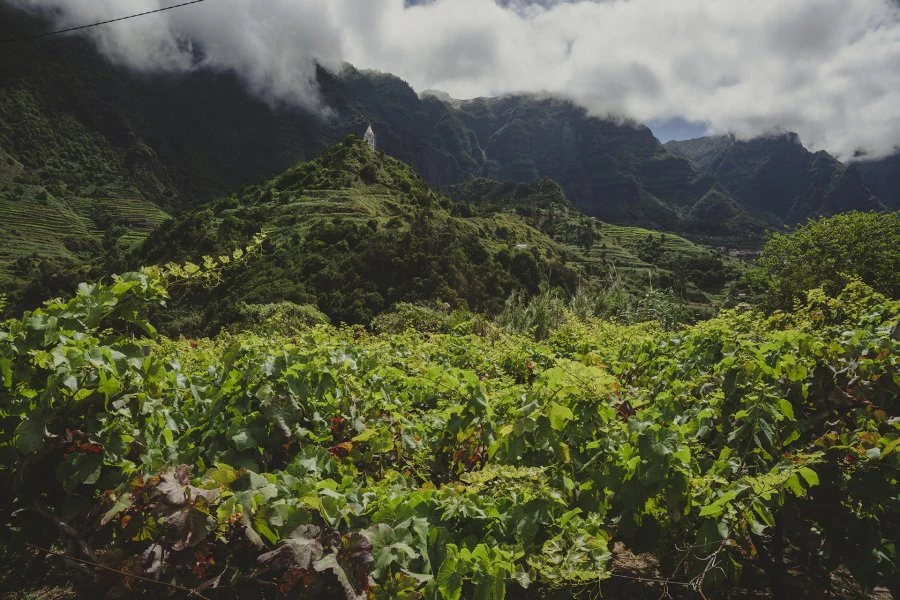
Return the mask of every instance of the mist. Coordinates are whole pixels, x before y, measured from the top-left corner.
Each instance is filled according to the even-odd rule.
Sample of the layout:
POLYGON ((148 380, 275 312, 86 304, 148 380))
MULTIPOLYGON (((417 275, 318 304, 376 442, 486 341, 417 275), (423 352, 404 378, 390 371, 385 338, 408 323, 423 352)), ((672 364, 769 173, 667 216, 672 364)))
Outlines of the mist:
MULTIPOLYGON (((208 0, 203 3, 83 31, 109 60, 136 70, 187 72, 198 69, 234 70, 252 92, 274 104, 287 103, 320 112, 327 112, 315 83, 316 63, 335 71, 342 63, 394 73, 418 90, 440 89, 459 99, 521 92, 566 95, 595 115, 659 122, 675 119, 706 125, 708 134, 732 133, 742 138, 795 130, 810 149, 824 149, 844 159, 863 154, 872 159, 896 151, 900 140, 900 10, 894 0, 756 0, 677 0, 544 1, 442 0, 413 3, 402 0, 208 0)), ((6 0, 30 10, 44 12, 57 27, 73 26, 149 10, 173 3, 156 0, 6 0)))

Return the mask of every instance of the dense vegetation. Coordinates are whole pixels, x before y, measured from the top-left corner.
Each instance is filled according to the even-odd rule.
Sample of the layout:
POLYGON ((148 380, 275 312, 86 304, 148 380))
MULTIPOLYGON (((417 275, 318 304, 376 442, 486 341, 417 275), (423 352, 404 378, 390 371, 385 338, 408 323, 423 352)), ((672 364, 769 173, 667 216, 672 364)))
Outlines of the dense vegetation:
POLYGON ((757 302, 770 307, 789 309, 795 301, 802 299, 806 290, 819 286, 834 294, 853 278, 861 279, 878 291, 894 298, 900 298, 900 213, 860 213, 852 212, 831 217, 811 220, 791 233, 775 233, 770 236, 760 255, 745 279, 748 286, 755 293, 757 302))
POLYGON ((314 305, 334 321, 366 324, 399 301, 417 302, 436 300, 480 312, 499 312, 505 298, 516 288, 535 293, 543 280, 572 292, 577 284, 577 268, 571 251, 513 215, 456 217, 449 199, 432 191, 407 165, 371 149, 354 135, 310 163, 303 163, 270 180, 188 214, 151 236, 132 259, 138 263, 159 262, 185 257, 214 256, 247 242, 260 228, 268 234, 263 256, 252 265, 229 272, 220 286, 179 296, 167 312, 169 331, 211 331, 239 319, 243 304, 285 302, 314 305))
POLYGON ((842 564, 864 586, 897 585, 898 468, 898 341, 890 336, 900 316, 900 304, 853 282, 834 298, 815 290, 795 313, 766 316, 750 309, 734 310, 687 329, 667 333, 652 324, 618 325, 569 316, 551 329, 544 343, 499 329, 484 320, 459 320, 449 333, 367 333, 359 328, 298 325, 293 334, 238 332, 205 341, 158 338, 145 316, 183 282, 220 280, 225 265, 246 260, 238 253, 197 266, 150 268, 79 288, 77 295, 0 325, 0 494, 6 544, 54 548, 91 565, 79 581, 92 593, 155 597, 165 591, 214 597, 481 598, 590 596, 613 585, 625 550, 648 553, 672 593, 699 590, 711 598, 765 570, 777 596, 793 597, 785 561, 802 564, 815 590, 827 587, 831 570, 842 564))
MULTIPOLYGON (((416 93, 397 77, 351 68, 317 74, 332 120, 251 98, 234 76, 201 71, 182 76, 135 76, 104 63, 86 41, 70 37, 11 47, 0 63, 0 429, 0 564, 0 592, 25 589, 35 570, 65 566, 68 588, 44 596, 229 598, 550 599, 630 596, 623 581, 657 597, 724 597, 762 586, 776 598, 819 598, 851 577, 855 593, 883 585, 900 599, 897 546, 900 541, 900 214, 852 213, 809 221, 791 233, 774 233, 751 268, 727 256, 728 248, 757 247, 764 227, 854 208, 878 207, 854 168, 806 150, 792 137, 743 142, 717 137, 663 147, 645 127, 595 118, 566 100, 520 96, 462 101, 416 93), (383 151, 374 152, 355 135, 373 122, 383 151)), ((0 2, 0 38, 30 33, 41 22, 0 2)))
MULTIPOLYGON (((245 306, 287 302, 315 307, 335 322, 367 324, 399 302, 440 303, 491 315, 501 312, 505 301, 515 290, 531 296, 545 283, 569 296, 579 289, 588 293, 612 288, 627 296, 651 289, 664 291, 690 303, 693 313, 708 315, 722 299, 726 284, 741 272, 737 263, 674 234, 662 234, 638 228, 611 225, 586 217, 573 207, 559 186, 548 179, 529 184, 503 183, 480 179, 454 189, 454 199, 432 191, 410 167, 382 153, 371 151, 357 136, 350 136, 315 160, 295 166, 276 177, 185 214, 151 235, 129 258, 130 266, 217 255, 244 244, 262 228, 268 236, 262 257, 251 266, 231 270, 215 289, 195 289, 175 296, 160 318, 169 333, 210 333, 244 318, 245 306)), ((37 276, 24 292, 10 297, 19 306, 35 306, 21 300, 47 297, 46 286, 55 279, 37 276)), ((107 270, 120 269, 122 263, 107 265, 107 270)))

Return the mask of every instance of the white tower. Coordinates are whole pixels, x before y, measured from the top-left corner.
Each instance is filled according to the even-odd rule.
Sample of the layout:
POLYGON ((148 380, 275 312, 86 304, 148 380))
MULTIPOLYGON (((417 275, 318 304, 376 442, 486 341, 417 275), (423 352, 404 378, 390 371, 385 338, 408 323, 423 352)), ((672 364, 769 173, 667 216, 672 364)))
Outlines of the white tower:
POLYGON ((364 135, 364 141, 370 146, 373 151, 376 150, 376 137, 370 123, 364 135))

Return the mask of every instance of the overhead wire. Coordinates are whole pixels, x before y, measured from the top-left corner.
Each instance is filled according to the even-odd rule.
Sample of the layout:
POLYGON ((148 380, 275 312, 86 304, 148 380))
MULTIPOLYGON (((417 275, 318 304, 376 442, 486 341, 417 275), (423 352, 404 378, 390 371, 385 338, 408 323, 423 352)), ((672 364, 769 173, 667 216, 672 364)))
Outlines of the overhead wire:
POLYGON ((189 1, 174 5, 143 12, 89 24, 22 37, 3 40, 0 40, 0 44, 19 42, 37 39, 55 35, 77 31, 99 26, 118 22, 174 9, 204 2, 206 0, 191 0, 189 1))

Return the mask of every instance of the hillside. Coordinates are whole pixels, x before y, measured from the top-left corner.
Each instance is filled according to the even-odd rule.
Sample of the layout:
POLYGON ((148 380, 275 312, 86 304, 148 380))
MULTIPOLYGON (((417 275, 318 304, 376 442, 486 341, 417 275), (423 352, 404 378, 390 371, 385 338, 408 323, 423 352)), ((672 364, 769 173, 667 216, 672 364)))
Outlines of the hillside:
POLYGON ((438 300, 477 311, 496 312, 513 289, 536 291, 542 279, 572 291, 577 281, 579 268, 571 251, 510 213, 462 218, 451 213, 451 200, 430 190, 422 179, 407 165, 380 152, 373 152, 359 137, 351 136, 313 161, 294 166, 282 174, 183 215, 153 234, 131 258, 135 263, 157 263, 189 257, 198 262, 203 255, 216 256, 246 244, 260 229, 268 236, 263 255, 245 268, 231 272, 219 286, 183 301, 179 306, 190 306, 190 315, 179 315, 171 328, 193 329, 202 324, 221 325, 238 318, 242 304, 264 304, 282 301, 316 305, 336 322, 366 323, 399 301, 438 300))
POLYGON ((726 283, 738 277, 739 265, 710 249, 677 236, 634 227, 611 225, 581 214, 551 179, 524 184, 479 179, 453 188, 452 198, 432 191, 411 167, 381 152, 373 152, 356 136, 350 136, 312 161, 295 165, 280 175, 178 217, 152 234, 128 260, 133 265, 216 256, 247 244, 258 231, 266 232, 265 252, 248 267, 231 272, 220 285, 179 300, 173 309, 171 331, 209 330, 242 318, 243 306, 289 302, 315 305, 335 322, 366 323, 398 302, 438 301, 488 314, 498 312, 513 289, 535 293, 543 281, 572 293, 579 286, 607 286, 612 278, 629 289, 670 288, 706 312, 718 301, 726 283))
POLYGON ((874 161, 861 161, 853 163, 860 174, 864 183, 884 204, 890 210, 900 210, 900 152, 882 159, 874 161))
POLYGON ((46 258, 57 264, 76 267, 101 255, 126 252, 170 216, 153 203, 146 201, 132 188, 117 189, 111 185, 89 189, 62 189, 50 185, 51 191, 28 175, 24 166, 0 148, 0 222, 4 223, 0 231, 0 282, 27 279, 32 264, 46 258))
POLYGON ((833 214, 849 210, 877 210, 881 205, 864 183, 856 167, 844 165, 825 152, 811 153, 804 147, 795 133, 743 141, 730 136, 711 137, 684 141, 670 141, 665 145, 668 150, 689 160, 696 169, 714 178, 751 213, 767 219, 772 223, 795 223, 812 216, 833 214))
POLYGON ((630 226, 614 225, 583 214, 569 201, 561 187, 549 178, 530 183, 500 182, 481 178, 451 187, 449 191, 451 197, 473 213, 483 215, 506 213, 516 214, 534 227, 568 248, 587 276, 601 279, 610 273, 622 278, 635 288, 669 287, 698 304, 711 304, 727 282, 736 278, 739 267, 735 262, 706 247, 677 235, 630 226))

